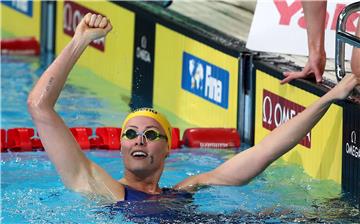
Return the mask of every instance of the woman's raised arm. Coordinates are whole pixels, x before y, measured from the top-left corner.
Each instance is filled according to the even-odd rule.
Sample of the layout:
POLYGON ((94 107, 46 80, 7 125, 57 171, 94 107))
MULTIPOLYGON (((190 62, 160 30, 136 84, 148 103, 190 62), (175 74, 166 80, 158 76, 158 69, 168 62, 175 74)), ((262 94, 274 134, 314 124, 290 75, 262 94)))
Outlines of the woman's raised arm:
POLYGON ((294 147, 317 123, 323 116, 332 103, 337 100, 345 99, 355 87, 360 84, 360 77, 356 77, 353 73, 345 76, 343 80, 326 94, 316 101, 302 112, 287 122, 275 129, 259 143, 251 148, 244 151, 238 154, 210 172, 191 177, 178 184, 176 187, 184 189, 192 189, 200 185, 242 185, 247 183, 263 171, 267 166, 294 147))
MULTIPOLYGON (((73 190, 84 191, 88 188, 87 180, 92 171, 93 164, 88 160, 82 151, 66 125, 54 109, 55 104, 71 70, 78 59, 89 44, 94 40, 105 36, 112 28, 110 22, 103 16, 88 13, 77 26, 74 36, 68 45, 64 48, 60 54, 42 75, 33 88, 28 97, 28 108, 36 127, 41 140, 47 153, 66 185, 73 190)), ((96 170, 101 173, 105 172, 100 168, 96 170)))

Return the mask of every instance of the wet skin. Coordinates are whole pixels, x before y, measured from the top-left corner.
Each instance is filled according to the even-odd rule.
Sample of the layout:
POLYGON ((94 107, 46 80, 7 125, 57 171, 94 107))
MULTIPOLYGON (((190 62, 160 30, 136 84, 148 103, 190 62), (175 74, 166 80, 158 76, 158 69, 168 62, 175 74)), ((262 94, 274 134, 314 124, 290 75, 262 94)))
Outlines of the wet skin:
MULTIPOLYGON (((158 139, 153 141, 147 140, 142 136, 140 135, 133 139, 127 139, 124 137, 122 137, 121 142, 121 150, 125 167, 125 178, 126 182, 130 182, 130 179, 136 178, 137 179, 147 179, 152 182, 160 179, 165 163, 165 159, 168 155, 168 144, 166 140, 162 139, 158 139)), ((142 116, 140 117, 135 117, 129 120, 125 126, 125 130, 131 128, 139 132, 143 132, 149 129, 155 129, 161 134, 165 135, 164 129, 160 126, 158 122, 151 118, 142 116)))

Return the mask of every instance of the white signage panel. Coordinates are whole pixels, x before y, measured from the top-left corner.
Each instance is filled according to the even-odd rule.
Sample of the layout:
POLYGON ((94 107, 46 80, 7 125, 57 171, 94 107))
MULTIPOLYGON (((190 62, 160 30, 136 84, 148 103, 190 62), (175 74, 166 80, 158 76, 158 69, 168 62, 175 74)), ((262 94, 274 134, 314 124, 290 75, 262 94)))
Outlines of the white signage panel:
MULTIPOLYGON (((306 24, 301 2, 300 0, 258 0, 255 11, 246 47, 252 50, 279 53, 308 56, 308 52, 306 28, 306 24)), ((325 31, 325 48, 328 58, 335 58, 335 41, 337 18, 342 9, 347 5, 355 1, 334 1, 327 1, 327 11, 325 31)), ((360 13, 359 11, 349 17, 347 25, 347 32, 354 34, 355 32, 360 13)), ((346 59, 350 59, 352 47, 346 44, 346 59)))

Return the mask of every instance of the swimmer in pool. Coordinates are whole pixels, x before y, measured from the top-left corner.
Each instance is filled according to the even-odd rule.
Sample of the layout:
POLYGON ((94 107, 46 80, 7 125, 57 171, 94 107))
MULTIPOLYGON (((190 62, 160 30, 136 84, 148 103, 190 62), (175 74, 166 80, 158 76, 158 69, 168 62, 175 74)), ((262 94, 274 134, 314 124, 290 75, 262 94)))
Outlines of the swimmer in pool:
POLYGON ((294 147, 311 129, 323 116, 334 101, 345 99, 356 85, 360 85, 360 78, 351 74, 346 76, 340 83, 298 115, 274 130, 258 144, 238 154, 222 164, 214 170, 187 178, 169 190, 161 189, 158 184, 162 174, 171 143, 170 124, 164 116, 152 109, 146 108, 130 113, 124 122, 121 137, 121 149, 125 166, 124 177, 120 180, 116 180, 98 165, 88 159, 82 151, 66 125, 53 108, 65 83, 70 71, 82 53, 92 41, 105 36, 112 30, 111 22, 106 18, 99 15, 88 13, 80 22, 71 41, 42 75, 29 95, 28 100, 28 108, 48 156, 55 166, 65 185, 74 191, 89 195, 101 196, 110 202, 115 202, 127 200, 140 200, 156 197, 164 194, 171 195, 170 191, 193 192, 200 186, 219 185, 242 185, 246 184, 259 174, 274 161, 294 147))

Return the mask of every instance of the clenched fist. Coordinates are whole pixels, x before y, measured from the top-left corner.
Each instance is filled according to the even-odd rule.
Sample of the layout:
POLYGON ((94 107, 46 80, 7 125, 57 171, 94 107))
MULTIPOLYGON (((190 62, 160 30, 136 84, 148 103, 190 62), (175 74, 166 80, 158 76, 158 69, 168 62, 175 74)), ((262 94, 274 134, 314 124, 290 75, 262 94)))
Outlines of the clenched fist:
POLYGON ((112 30, 112 26, 109 19, 100 15, 89 13, 87 13, 78 25, 75 31, 74 37, 79 38, 85 38, 89 43, 93 41, 94 40, 104 37, 112 30))

